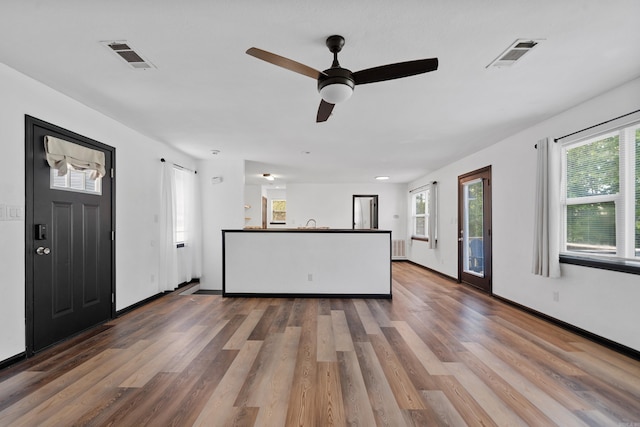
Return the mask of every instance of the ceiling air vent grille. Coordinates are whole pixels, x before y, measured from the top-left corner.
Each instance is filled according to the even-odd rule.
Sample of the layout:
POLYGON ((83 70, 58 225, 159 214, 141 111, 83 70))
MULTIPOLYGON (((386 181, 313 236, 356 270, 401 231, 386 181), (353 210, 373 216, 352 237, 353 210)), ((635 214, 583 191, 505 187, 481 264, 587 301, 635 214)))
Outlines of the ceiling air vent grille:
POLYGON ((153 64, 133 49, 128 41, 103 41, 102 44, 124 61, 131 67, 135 69, 151 69, 156 68, 153 64))
POLYGON ((498 67, 508 67, 513 65, 523 57, 527 53, 539 44, 540 40, 518 39, 485 68, 498 67))

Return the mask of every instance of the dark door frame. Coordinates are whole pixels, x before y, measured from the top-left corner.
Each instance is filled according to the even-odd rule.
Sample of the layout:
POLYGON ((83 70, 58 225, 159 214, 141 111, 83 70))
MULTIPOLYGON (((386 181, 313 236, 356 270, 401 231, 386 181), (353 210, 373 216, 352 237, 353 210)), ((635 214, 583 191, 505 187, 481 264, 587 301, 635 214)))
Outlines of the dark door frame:
MULTIPOLYGON (((34 244, 35 227, 33 210, 34 202, 34 171, 33 167, 34 161, 34 127, 37 126, 82 142, 97 149, 111 152, 112 164, 112 171, 107 171, 107 175, 112 177, 111 206, 111 229, 115 230, 116 211, 115 200, 115 169, 116 165, 115 148, 60 127, 25 114, 25 289, 26 357, 34 355, 34 274, 33 270, 34 266, 35 242, 34 244)), ((111 257, 111 319, 115 318, 115 232, 112 230, 111 257)))
POLYGON ((458 265, 458 283, 464 282, 493 295, 492 288, 492 203, 491 180, 491 165, 490 165, 462 175, 458 176, 458 265), (484 268, 484 278, 480 279, 464 280, 463 273, 463 243, 461 233, 464 215, 464 203, 461 202, 462 198, 461 184, 473 177, 479 177, 483 178, 483 246, 484 268))
POLYGON ((355 203, 358 198, 372 198, 374 206, 372 213, 371 229, 378 229, 378 195, 368 195, 356 194, 358 195, 353 195, 352 200, 352 229, 355 229, 355 223, 356 225, 355 216, 355 203))

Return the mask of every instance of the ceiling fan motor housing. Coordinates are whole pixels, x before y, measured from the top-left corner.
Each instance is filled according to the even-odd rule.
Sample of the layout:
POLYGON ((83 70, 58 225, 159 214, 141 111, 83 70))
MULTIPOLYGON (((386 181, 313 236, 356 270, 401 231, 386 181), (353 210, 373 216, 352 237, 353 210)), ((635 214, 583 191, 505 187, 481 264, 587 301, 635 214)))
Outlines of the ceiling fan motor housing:
POLYGON ((350 97, 353 92, 355 84, 351 71, 340 67, 326 69, 323 76, 322 74, 318 79, 318 90, 325 101, 334 104, 345 101, 350 97))

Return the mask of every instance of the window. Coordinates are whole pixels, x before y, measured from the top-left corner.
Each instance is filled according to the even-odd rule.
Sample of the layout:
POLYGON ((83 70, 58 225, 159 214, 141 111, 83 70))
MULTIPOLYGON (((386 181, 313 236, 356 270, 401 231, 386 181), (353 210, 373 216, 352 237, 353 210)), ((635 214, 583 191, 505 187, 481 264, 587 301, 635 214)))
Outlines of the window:
POLYGON ((428 208, 428 198, 430 193, 429 190, 424 190, 413 193, 412 198, 412 238, 419 239, 428 239, 429 235, 428 224, 429 223, 428 219, 429 215, 428 208))
POLYGON ((286 200, 279 199, 275 199, 271 201, 271 223, 281 223, 281 224, 286 222, 286 200))
POLYGON ((186 239, 186 207, 187 191, 186 184, 188 171, 174 167, 173 171, 175 179, 175 226, 174 230, 175 234, 175 241, 178 246, 184 246, 186 239))
POLYGON ((561 241, 561 254, 624 263, 628 261, 640 261, 640 124, 639 122, 590 138, 564 144, 561 148, 563 169, 561 198, 563 225, 563 233, 561 241))
POLYGON ((50 188, 53 189, 71 191, 101 195, 101 178, 93 179, 91 177, 93 171, 89 170, 79 171, 75 170, 70 166, 68 166, 67 173, 62 176, 58 176, 58 169, 50 168, 50 188))

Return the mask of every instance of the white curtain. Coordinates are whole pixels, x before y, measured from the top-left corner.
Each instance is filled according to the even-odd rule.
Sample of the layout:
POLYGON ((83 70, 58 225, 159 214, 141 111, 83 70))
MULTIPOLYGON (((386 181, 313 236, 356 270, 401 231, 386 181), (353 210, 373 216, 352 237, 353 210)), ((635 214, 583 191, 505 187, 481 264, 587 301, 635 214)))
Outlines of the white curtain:
POLYGON ((556 161, 550 161, 550 138, 545 138, 537 142, 537 156, 536 187, 534 205, 534 227, 532 273, 544 277, 560 277, 559 257, 556 239, 552 238, 552 232, 557 231, 554 223, 559 215, 550 207, 553 203, 549 185, 549 178, 556 161))
POLYGON ((170 162, 162 162, 161 192, 160 237, 160 257, 159 290, 161 292, 174 290, 179 284, 201 277, 202 267, 202 226, 199 187, 199 180, 194 172, 185 169, 177 170, 170 162), (184 242, 184 246, 178 248, 176 239, 177 221, 177 207, 180 202, 184 211, 184 242), (178 191, 176 184, 176 173, 180 174, 182 185, 178 191))
POLYGON ((437 236, 438 238, 437 229, 437 182, 433 181, 429 190, 428 205, 428 213, 429 211, 428 224, 429 235, 428 248, 431 249, 435 249, 437 246, 437 236))
POLYGON ((202 271, 202 227, 199 182, 195 173, 189 171, 185 175, 185 228, 186 232, 185 241, 185 247, 180 249, 183 253, 182 259, 183 263, 184 280, 188 282, 195 278, 200 278, 202 271))
POLYGON ((159 251, 160 249, 159 282, 159 291, 161 292, 174 290, 179 283, 178 276, 178 259, 175 238, 176 214, 175 193, 175 178, 173 165, 167 162, 162 162, 161 190, 160 234, 159 251))

